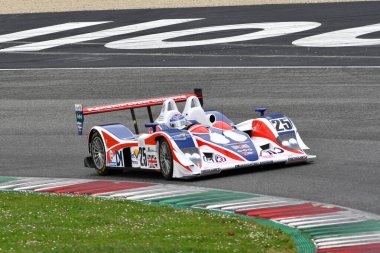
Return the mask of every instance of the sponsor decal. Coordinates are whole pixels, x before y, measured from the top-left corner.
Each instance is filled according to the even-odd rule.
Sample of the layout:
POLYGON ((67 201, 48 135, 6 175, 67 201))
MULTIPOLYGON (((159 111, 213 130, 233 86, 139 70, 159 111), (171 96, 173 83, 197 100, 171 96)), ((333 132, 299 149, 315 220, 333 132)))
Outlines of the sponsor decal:
POLYGON ((122 150, 118 150, 120 151, 116 151, 116 163, 118 167, 123 167, 124 165, 123 153, 122 150))
POLYGON ((283 149, 278 147, 274 147, 273 149, 269 150, 263 150, 260 152, 260 156, 264 157, 265 158, 271 158, 278 154, 284 153, 284 150, 283 149))
POLYGON ((123 167, 124 165, 123 153, 122 150, 114 151, 110 150, 109 153, 110 163, 113 163, 109 165, 111 166, 116 167, 123 167))
POLYGON ((272 161, 254 161, 256 162, 245 163, 243 164, 239 164, 235 165, 235 168, 244 168, 251 167, 259 165, 266 165, 275 163, 272 161))
POLYGON ((260 165, 259 164, 258 162, 251 162, 253 163, 249 163, 239 164, 235 165, 235 168, 242 168, 251 167, 256 165, 260 165))
POLYGON ((246 149, 238 150, 238 152, 243 154, 245 156, 252 154, 253 154, 253 150, 250 148, 246 149))
POLYGON ((83 122, 79 122, 78 120, 77 124, 78 134, 80 134, 81 135, 83 131, 83 122))
POLYGON ((214 161, 212 157, 209 157, 203 156, 203 161, 210 163, 213 163, 214 161))
POLYGON ((292 155, 288 157, 288 162, 296 162, 305 161, 307 160, 307 156, 306 155, 298 156, 292 155))
POLYGON ((293 125, 290 119, 286 118, 279 118, 281 119, 276 119, 270 120, 271 123, 278 133, 279 132, 288 131, 293 130, 293 125))
MULTIPOLYGON (((137 164, 139 163, 141 167, 149 167, 150 165, 149 161, 149 157, 151 157, 150 161, 151 160, 153 160, 152 156, 156 157, 155 156, 156 155, 149 155, 147 154, 147 150, 149 150, 149 146, 148 148, 144 147, 141 147, 131 150, 131 154, 132 162, 136 161, 137 162, 132 164, 137 164)), ((154 159, 157 160, 156 158, 154 159)))
POLYGON ((171 136, 173 140, 179 141, 180 140, 186 140, 189 135, 186 133, 182 133, 180 134, 179 134, 171 136))
POLYGON ((132 158, 133 158, 137 159, 139 156, 139 148, 136 148, 132 150, 132 155, 131 153, 132 158))
POLYGON ((244 143, 238 143, 237 145, 233 145, 232 148, 236 150, 250 148, 250 146, 248 144, 244 143))
POLYGON ((177 114, 179 113, 175 114, 170 118, 170 122, 176 121, 179 120, 183 120, 186 118, 181 114, 177 114))
POLYGON ((155 146, 148 146, 147 148, 147 152, 152 153, 158 152, 157 151, 155 146))
MULTIPOLYGON (((123 103, 110 105, 100 106, 90 108, 92 107, 85 108, 90 112, 94 112, 98 111, 109 110, 122 109, 128 107, 142 107, 153 104, 157 104, 165 102, 168 98, 169 97, 162 97, 164 98, 159 98, 155 99, 138 101, 132 102, 123 103)), ((177 100, 185 100, 186 98, 186 96, 184 95, 182 96, 178 96, 172 99, 177 100)))
POLYGON ((132 166, 135 167, 139 167, 140 163, 139 162, 138 156, 139 158, 139 148, 131 148, 131 156, 132 166))
POLYGON ((216 154, 215 154, 211 157, 203 156, 203 161, 210 163, 223 163, 227 161, 228 160, 224 157, 220 155, 216 154))
POLYGON ((81 135, 83 131, 83 124, 84 120, 83 113, 83 109, 81 104, 76 104, 75 106, 76 118, 77 124, 78 134, 81 135))
POLYGON ((138 152, 140 155, 140 163, 141 167, 147 167, 148 165, 148 161, 146 152, 146 148, 144 147, 140 147, 138 152))
POLYGON ((158 164, 157 157, 154 155, 148 155, 148 160, 149 168, 158 168, 158 164))
POLYGON ((214 157, 215 162, 220 163, 226 162, 226 158, 217 154, 215 154, 214 157))
POLYGON ((221 172, 221 168, 212 168, 208 169, 205 169, 201 170, 201 175, 206 175, 217 174, 221 172))

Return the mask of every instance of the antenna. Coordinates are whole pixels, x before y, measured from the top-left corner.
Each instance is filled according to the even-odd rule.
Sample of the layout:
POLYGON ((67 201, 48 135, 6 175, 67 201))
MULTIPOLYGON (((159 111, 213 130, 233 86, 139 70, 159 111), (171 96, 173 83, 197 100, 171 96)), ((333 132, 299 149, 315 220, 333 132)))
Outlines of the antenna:
POLYGON ((222 134, 224 137, 224 126, 223 128, 224 124, 224 104, 222 101, 222 134))

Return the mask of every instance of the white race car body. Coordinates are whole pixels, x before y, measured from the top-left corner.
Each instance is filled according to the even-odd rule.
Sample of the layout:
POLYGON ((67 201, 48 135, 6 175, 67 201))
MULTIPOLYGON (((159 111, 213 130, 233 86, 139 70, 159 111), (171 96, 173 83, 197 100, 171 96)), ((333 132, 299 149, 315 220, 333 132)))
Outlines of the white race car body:
MULTIPOLYGON (((315 159, 315 155, 308 155, 304 150, 309 149, 302 140, 293 122, 283 114, 274 114, 248 120, 236 125, 223 114, 216 111, 202 111, 195 93, 186 96, 186 101, 190 106, 185 106, 184 114, 187 118, 189 123, 184 129, 169 128, 165 122, 165 115, 171 112, 169 109, 173 99, 166 99, 162 102, 164 106, 158 119, 153 123, 146 124, 148 131, 144 134, 135 134, 122 124, 113 124, 96 126, 91 129, 89 136, 89 149, 91 154, 91 142, 95 133, 100 136, 104 145, 106 168, 135 168, 160 171, 165 164, 164 156, 160 152, 160 144, 164 140, 170 145, 171 155, 172 167, 170 178, 188 178, 219 173, 225 170, 244 168, 277 163, 290 163, 309 162, 315 159)), ((95 166, 90 156, 85 163, 90 167, 95 166)), ((177 111, 176 105, 175 107, 173 111, 177 111)))

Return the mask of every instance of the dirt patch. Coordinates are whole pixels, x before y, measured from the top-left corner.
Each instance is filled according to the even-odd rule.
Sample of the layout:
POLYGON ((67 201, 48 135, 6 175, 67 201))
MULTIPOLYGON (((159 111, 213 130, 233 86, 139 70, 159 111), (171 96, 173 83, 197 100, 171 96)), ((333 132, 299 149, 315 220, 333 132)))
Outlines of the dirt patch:
POLYGON ((46 0, 0 0, 0 14, 32 13, 45 12, 60 12, 73 11, 96 10, 137 9, 169 8, 192 7, 200 7, 223 6, 256 5, 269 4, 309 3, 344 2, 349 2, 353 0, 209 0, 207 1, 201 0, 125 0, 46 0))

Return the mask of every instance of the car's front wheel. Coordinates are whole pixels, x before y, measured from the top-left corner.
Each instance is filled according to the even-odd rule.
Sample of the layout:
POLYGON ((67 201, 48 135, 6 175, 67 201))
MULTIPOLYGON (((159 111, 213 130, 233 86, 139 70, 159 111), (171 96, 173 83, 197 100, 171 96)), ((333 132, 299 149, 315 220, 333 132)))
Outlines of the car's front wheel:
POLYGON ((91 138, 90 147, 91 156, 93 160, 95 167, 95 171, 100 175, 104 175, 108 174, 108 171, 106 167, 106 153, 104 144, 102 139, 99 133, 95 132, 92 136, 91 138))
POLYGON ((173 175, 173 157, 171 149, 169 144, 167 140, 162 138, 159 142, 159 161, 161 172, 165 179, 169 180, 172 179, 173 175))

